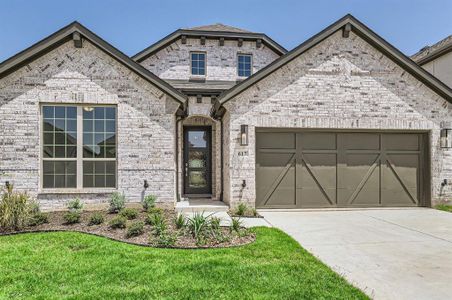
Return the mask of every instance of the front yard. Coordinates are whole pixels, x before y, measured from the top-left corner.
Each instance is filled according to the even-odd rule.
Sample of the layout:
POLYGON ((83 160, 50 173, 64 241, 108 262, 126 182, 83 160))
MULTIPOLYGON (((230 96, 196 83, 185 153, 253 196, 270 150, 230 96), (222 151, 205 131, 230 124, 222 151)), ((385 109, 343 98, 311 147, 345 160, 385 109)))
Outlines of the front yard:
POLYGON ((155 298, 180 299, 220 298, 237 299, 253 298, 278 299, 367 299, 365 295, 308 253, 294 240, 277 229, 254 228, 257 238, 253 244, 234 248, 186 250, 149 248, 127 244, 81 233, 69 232, 31 233, 0 237, 0 299, 59 299, 63 298, 80 299, 132 299, 155 298))

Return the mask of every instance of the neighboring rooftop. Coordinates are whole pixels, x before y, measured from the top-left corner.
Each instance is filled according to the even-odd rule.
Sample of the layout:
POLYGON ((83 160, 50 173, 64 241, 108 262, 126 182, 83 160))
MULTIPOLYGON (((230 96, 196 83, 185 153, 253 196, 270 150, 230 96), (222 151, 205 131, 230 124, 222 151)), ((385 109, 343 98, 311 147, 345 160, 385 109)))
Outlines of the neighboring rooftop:
POLYGON ((188 28, 185 28, 185 30, 205 31, 218 31, 225 32, 244 33, 253 33, 250 31, 239 28, 227 25, 220 23, 215 23, 215 24, 200 26, 188 28))
POLYGON ((412 59, 419 64, 424 64, 450 51, 452 51, 452 35, 449 35, 449 36, 431 46, 426 46, 421 49, 415 54, 411 56, 412 59))

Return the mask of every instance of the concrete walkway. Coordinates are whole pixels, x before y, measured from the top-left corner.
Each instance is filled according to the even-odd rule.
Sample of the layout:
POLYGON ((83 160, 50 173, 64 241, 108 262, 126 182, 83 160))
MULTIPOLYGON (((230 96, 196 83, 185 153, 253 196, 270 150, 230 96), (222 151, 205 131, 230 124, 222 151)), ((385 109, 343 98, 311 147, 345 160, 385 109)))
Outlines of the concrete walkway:
POLYGON ((423 208, 412 209, 388 209, 337 211, 301 211, 295 212, 259 211, 270 224, 283 230, 292 236, 306 249, 373 298, 378 299, 452 299, 452 213, 423 208))

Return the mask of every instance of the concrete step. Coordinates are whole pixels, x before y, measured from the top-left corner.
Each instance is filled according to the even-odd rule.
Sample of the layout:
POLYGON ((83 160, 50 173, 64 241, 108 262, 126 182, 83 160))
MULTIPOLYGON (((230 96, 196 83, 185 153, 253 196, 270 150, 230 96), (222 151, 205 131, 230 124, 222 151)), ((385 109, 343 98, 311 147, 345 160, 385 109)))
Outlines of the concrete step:
POLYGON ((178 202, 177 203, 175 208, 176 212, 182 213, 204 212, 208 213, 217 212, 226 212, 229 210, 229 206, 224 203, 225 202, 220 201, 216 201, 208 199, 189 199, 189 200, 178 202))

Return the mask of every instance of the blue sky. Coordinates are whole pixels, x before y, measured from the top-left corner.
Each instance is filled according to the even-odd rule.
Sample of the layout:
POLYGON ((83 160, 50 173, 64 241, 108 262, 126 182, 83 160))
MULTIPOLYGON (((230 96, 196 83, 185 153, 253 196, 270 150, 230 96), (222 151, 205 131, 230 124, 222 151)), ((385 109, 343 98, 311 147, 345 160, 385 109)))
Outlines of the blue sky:
POLYGON ((196 26, 220 22, 252 31, 265 33, 288 49, 291 49, 318 32, 347 13, 351 13, 384 38, 406 54, 413 54, 423 46, 437 42, 452 33, 452 0, 318 0, 304 1, 282 0, 212 0, 202 1, 194 0, 158 1, 130 0, 126 1, 112 0, 77 0, 73 1, 57 0, 0 0, 0 61, 2 61, 54 32, 71 22, 77 20, 128 55, 133 55, 178 28, 196 26))

